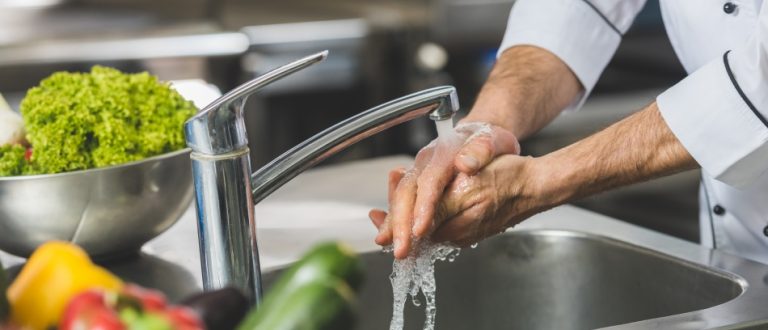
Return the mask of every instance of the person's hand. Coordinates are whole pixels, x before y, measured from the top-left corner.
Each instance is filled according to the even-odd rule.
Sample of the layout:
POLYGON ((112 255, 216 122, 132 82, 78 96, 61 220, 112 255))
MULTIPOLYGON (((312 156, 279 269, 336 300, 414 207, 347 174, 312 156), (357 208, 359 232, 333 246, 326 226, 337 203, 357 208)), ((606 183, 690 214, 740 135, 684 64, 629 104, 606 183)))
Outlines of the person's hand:
POLYGON ((379 230, 376 240, 376 244, 385 245, 394 244, 396 258, 407 257, 412 237, 424 237, 435 229, 435 207, 446 186, 452 181, 458 172, 471 176, 479 171, 499 155, 519 153, 519 143, 512 133, 500 127, 479 123, 465 123, 456 127, 456 136, 449 138, 444 137, 433 142, 418 153, 414 166, 409 170, 397 169, 390 172, 389 189, 390 213, 379 210, 372 210, 369 215, 374 224, 379 230))
MULTIPOLYGON (((559 204, 559 196, 543 193, 546 188, 543 183, 548 178, 538 169, 543 167, 534 165, 534 158, 511 155, 499 157, 472 177, 460 172, 446 189, 436 207, 435 222, 436 229, 430 238, 437 242, 447 241, 462 247, 466 247, 483 239, 502 232, 535 214, 559 204)), ((387 213, 380 210, 375 210, 370 213, 373 223, 384 232, 389 225, 387 213)), ((404 176, 404 168, 390 172, 390 187, 404 176)))
POLYGON ((502 232, 537 213, 554 206, 558 203, 557 197, 543 193, 544 179, 538 170, 542 168, 534 165, 534 158, 510 155, 500 157, 472 177, 460 173, 447 189, 438 205, 435 217, 437 228, 431 237, 434 242, 450 242, 461 247, 465 247, 502 232))

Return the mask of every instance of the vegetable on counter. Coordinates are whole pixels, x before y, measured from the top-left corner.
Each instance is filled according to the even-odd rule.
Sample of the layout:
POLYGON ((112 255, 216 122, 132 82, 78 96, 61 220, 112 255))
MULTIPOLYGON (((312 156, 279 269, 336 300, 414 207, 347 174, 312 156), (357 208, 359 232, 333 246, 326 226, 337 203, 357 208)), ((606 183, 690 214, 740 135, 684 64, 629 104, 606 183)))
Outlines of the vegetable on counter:
MULTIPOLYGON (((196 294, 185 299, 178 305, 169 304, 163 292, 124 282, 105 269, 92 263, 84 251, 74 244, 53 241, 41 245, 31 256, 7 291, 9 305, 0 300, 0 329, 59 330, 257 330, 344 330, 353 328, 356 308, 355 291, 362 283, 362 266, 356 255, 347 247, 338 243, 327 243, 316 246, 292 266, 283 272, 259 307, 251 308, 248 300, 238 289, 227 288, 196 294), (3 315, 10 316, 7 324, 3 324, 3 315)), ((3 269, 0 265, 0 294, 3 287, 3 269)))
POLYGON ((87 254, 80 248, 73 244, 55 241, 51 241, 43 244, 35 250, 8 289, 7 295, 11 306, 11 319, 14 324, 34 330, 42 330, 57 324, 68 302, 77 294, 88 289, 99 288, 107 290, 116 291, 122 288, 123 284, 121 280, 106 270, 92 263, 87 254))
POLYGON ((59 330, 119 330, 123 329, 144 330, 205 330, 203 323, 193 309, 182 306, 169 305, 163 294, 158 291, 144 288, 134 284, 124 284, 119 278, 100 266, 93 264, 85 252, 76 245, 64 242, 52 241, 43 244, 34 251, 8 290, 12 324, 24 329, 45 330, 57 326, 59 330))
POLYGON ((324 278, 320 280, 306 283, 298 290, 286 293, 281 300, 281 304, 265 304, 258 308, 239 326, 237 330, 349 330, 353 329, 356 302, 354 293, 347 283, 339 279, 324 278))
POLYGON ((362 279, 363 271, 361 263, 352 249, 340 243, 330 242, 318 245, 285 271, 267 294, 259 307, 249 313, 245 320, 238 326, 238 330, 282 330, 305 329, 309 330, 352 329, 356 304, 354 289, 359 289, 362 279))
POLYGON ((62 316, 58 330, 94 329, 107 330, 121 330, 125 329, 118 315, 109 305, 110 300, 115 301, 104 292, 97 290, 88 290, 73 297, 68 304, 62 316))
POLYGON ((28 149, 21 145, 17 144, 10 144, 6 145, 0 145, 0 176, 7 175, 13 176, 17 175, 21 175, 27 172, 27 166, 28 158, 26 157, 28 149))
POLYGON ((28 141, 35 150, 19 171, 17 150, 0 150, 0 164, 10 164, 15 166, 0 166, 0 176, 24 174, 47 174, 109 166, 138 160, 184 148, 183 123, 196 112, 196 108, 169 86, 148 73, 126 74, 111 68, 94 66, 89 73, 58 72, 45 79, 37 86, 28 91, 20 106, 28 141))
POLYGON ((204 322, 206 329, 229 330, 234 329, 247 313, 250 305, 247 298, 237 288, 228 287, 222 289, 198 293, 181 301, 180 304, 189 308, 204 322))
POLYGON ((74 297, 69 303, 59 324, 58 330, 122 330, 126 329, 139 330, 204 330, 203 324, 190 308, 168 305, 163 294, 157 291, 142 288, 135 285, 126 285, 122 292, 113 292, 102 290, 87 290, 74 297))

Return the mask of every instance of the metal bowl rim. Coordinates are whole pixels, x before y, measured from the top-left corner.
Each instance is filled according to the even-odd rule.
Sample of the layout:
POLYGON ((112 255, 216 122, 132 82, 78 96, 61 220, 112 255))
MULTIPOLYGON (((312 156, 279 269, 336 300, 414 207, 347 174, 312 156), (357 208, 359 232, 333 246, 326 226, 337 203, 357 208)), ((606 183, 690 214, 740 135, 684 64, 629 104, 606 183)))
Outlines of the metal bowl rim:
POLYGON ((184 148, 174 151, 161 154, 135 161, 110 166, 81 170, 66 172, 50 174, 22 175, 0 177, 0 182, 7 181, 16 181, 32 179, 39 179, 61 177, 91 173, 95 173, 103 171, 107 171, 130 167, 142 164, 175 157, 187 153, 191 152, 191 148, 184 148))

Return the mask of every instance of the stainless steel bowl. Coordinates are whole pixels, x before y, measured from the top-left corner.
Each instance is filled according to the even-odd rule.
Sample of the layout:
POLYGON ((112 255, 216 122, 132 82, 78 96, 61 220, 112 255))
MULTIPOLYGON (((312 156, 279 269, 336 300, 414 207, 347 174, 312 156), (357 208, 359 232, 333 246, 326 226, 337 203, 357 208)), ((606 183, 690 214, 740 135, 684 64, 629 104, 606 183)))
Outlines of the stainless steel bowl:
POLYGON ((60 240, 73 242, 81 246, 94 258, 111 258, 132 252, 173 225, 187 208, 192 198, 192 183, 189 150, 185 149, 134 162, 110 167, 56 174, 7 177, 0 177, 0 249, 15 255, 26 257, 40 244, 49 240, 60 240))

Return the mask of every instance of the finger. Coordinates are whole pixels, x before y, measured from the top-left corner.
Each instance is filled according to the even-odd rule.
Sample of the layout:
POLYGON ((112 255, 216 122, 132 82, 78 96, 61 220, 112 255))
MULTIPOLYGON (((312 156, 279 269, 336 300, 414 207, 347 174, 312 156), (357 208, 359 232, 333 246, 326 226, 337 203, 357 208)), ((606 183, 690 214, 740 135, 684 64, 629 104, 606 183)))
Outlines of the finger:
POLYGON ((416 199, 414 206, 414 221, 413 234, 417 237, 423 237, 432 231, 437 222, 435 218, 436 213, 435 210, 439 200, 447 186, 453 178, 455 172, 453 163, 450 157, 443 160, 437 159, 425 169, 418 179, 416 199))
MULTIPOLYGON (((387 217, 387 212, 378 209, 374 209, 369 212, 369 217, 378 230, 378 233, 374 240, 375 243, 383 246, 392 244, 392 232, 388 221, 386 221, 387 217)), ((396 190, 399 182, 405 174, 406 171, 404 167, 399 167, 389 172, 388 185, 388 204, 392 205, 396 190)))
POLYGON ((410 248, 413 219, 413 207, 416 196, 416 178, 427 165, 431 159, 434 152, 435 143, 433 142, 420 150, 415 159, 413 167, 408 171, 400 173, 390 173, 390 179, 399 176, 398 183, 389 198, 390 210, 389 216, 387 222, 389 225, 388 230, 392 232, 388 237, 386 233, 380 233, 382 237, 377 237, 377 241, 392 242, 394 249, 394 254, 396 258, 401 259, 407 257, 410 248))
POLYGON ((374 209, 369 212, 369 217, 379 231, 377 235, 374 239, 374 242, 379 245, 383 246, 392 245, 392 233, 387 216, 389 215, 382 210, 374 209))
POLYGON ((405 167, 400 167, 395 169, 394 169, 389 172, 388 191, 388 205, 392 203, 397 187, 403 176, 405 175, 406 171, 405 167))
POLYGON ((506 130, 501 128, 494 128, 490 134, 484 134, 469 138, 458 154, 455 161, 455 165, 458 170, 469 175, 473 175, 483 168, 499 155, 508 154, 519 154, 520 150, 519 143, 513 134, 506 130))
POLYGON ((494 128, 494 133, 495 137, 494 141, 495 147, 495 152, 496 156, 506 154, 512 154, 519 155, 521 150, 520 146, 519 141, 516 136, 509 131, 505 129, 499 128, 494 128))
POLYGON ((394 254, 396 258, 401 259, 407 257, 410 247, 413 218, 413 206, 415 201, 416 187, 416 181, 413 174, 407 173, 400 182, 397 188, 390 207, 391 209, 390 216, 388 220, 391 226, 394 246, 394 254))
POLYGON ((422 170, 428 166, 432 159, 435 151, 435 148, 437 144, 435 140, 433 140, 426 146, 419 151, 416 156, 411 170, 414 171, 414 174, 419 175, 422 170))
POLYGON ((386 215, 387 215, 386 211, 385 211, 378 209, 374 209, 370 210, 368 215, 370 219, 374 225, 378 230, 381 230, 383 225, 385 224, 386 215))
POLYGON ((482 135, 468 140, 458 153, 455 161, 455 165, 458 170, 469 175, 473 175, 492 161, 496 153, 495 151, 495 147, 490 135, 482 135))

